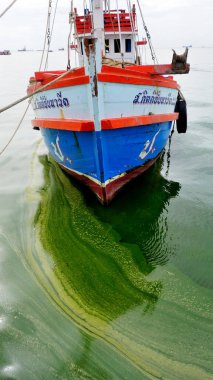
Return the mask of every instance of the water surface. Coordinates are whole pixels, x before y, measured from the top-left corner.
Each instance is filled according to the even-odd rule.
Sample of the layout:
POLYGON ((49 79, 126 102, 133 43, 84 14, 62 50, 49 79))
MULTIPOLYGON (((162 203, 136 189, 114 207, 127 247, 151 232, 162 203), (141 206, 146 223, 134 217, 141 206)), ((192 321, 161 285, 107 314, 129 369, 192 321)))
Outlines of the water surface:
MULTIPOLYGON (((126 188, 108 208, 102 207, 91 193, 75 181, 68 178, 48 156, 39 133, 31 130, 32 110, 28 112, 19 132, 0 160, 0 379, 212 379, 212 333, 212 294, 213 200, 212 196, 213 180, 213 118, 212 113, 213 85, 213 49, 190 49, 191 74, 177 77, 188 103, 189 127, 186 135, 179 135, 175 131, 163 155, 153 168, 126 188)), ((24 95, 28 78, 39 65, 40 54, 36 52, 14 53, 10 56, 1 57, 0 64, 1 93, 0 100, 1 107, 24 95), (13 67, 19 67, 19 73, 13 67)), ((27 104, 25 102, 0 115, 0 145, 4 145, 17 125, 27 104)), ((64 68, 65 52, 51 53, 50 69, 64 68)), ((158 52, 162 63, 167 61, 169 53, 166 49, 158 52)))

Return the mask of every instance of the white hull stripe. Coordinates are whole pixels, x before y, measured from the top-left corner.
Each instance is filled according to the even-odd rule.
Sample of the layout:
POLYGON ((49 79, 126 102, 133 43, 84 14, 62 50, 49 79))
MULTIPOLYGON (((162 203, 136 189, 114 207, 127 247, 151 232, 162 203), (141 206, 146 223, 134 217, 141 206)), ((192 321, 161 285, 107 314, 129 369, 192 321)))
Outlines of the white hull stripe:
POLYGON ((110 183, 120 178, 125 176, 126 174, 126 172, 124 172, 110 179, 103 183, 100 181, 88 175, 78 171, 71 169, 60 163, 60 166, 64 167, 64 169, 69 170, 69 171, 79 175, 82 176, 82 175, 87 178, 89 179, 100 186, 100 187, 104 188, 110 183))

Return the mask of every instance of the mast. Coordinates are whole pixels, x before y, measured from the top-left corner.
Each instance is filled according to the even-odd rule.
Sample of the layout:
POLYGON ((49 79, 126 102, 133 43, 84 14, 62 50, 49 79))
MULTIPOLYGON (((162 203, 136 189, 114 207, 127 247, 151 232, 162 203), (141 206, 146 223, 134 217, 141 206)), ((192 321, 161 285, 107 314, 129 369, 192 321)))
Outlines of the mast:
MULTIPOLYGON (((92 23, 92 37, 84 37, 84 44, 85 66, 85 72, 89 75, 90 79, 90 90, 91 98, 90 111, 94 118, 95 130, 98 131, 101 129, 100 118, 100 114, 102 110, 103 104, 103 97, 102 90, 98 87, 97 74, 101 71, 102 63, 102 57, 104 46, 104 25, 103 4, 103 0, 92 0, 92 14, 93 18, 92 23)), ((100 164, 97 162, 98 168, 100 164)), ((98 140, 97 144, 101 143, 98 140)), ((99 151, 101 148, 99 146, 99 151)), ((99 168, 99 169, 101 173, 101 169, 99 168)))
POLYGON ((95 39, 101 43, 100 47, 99 44, 96 44, 97 49, 101 48, 99 49, 102 51, 104 47, 104 24, 103 5, 103 0, 93 0, 92 4, 93 18, 93 35, 95 39))

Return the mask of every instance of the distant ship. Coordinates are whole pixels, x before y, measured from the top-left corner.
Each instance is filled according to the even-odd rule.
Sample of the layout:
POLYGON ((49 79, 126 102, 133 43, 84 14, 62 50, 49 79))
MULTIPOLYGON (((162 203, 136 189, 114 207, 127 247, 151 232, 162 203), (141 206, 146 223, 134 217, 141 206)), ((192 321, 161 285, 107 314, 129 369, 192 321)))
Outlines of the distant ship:
POLYGON ((60 48, 57 50, 61 51, 64 51, 64 48, 60 48))
POLYGON ((2 50, 4 51, 0 51, 0 55, 11 55, 11 54, 10 50, 2 50))
POLYGON ((23 49, 18 49, 18 52, 26 52, 27 50, 25 46, 23 49))

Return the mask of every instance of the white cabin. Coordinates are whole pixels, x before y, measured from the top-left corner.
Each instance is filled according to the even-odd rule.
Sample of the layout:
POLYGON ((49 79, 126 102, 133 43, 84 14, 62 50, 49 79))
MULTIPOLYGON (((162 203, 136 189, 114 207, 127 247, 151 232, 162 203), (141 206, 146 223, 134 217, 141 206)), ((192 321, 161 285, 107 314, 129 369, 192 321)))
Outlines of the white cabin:
MULTIPOLYGON (((102 32, 101 41, 102 39, 102 55, 104 58, 131 63, 136 63, 137 56, 136 52, 137 48, 138 31, 136 23, 136 11, 134 4, 130 13, 122 9, 117 10, 101 9, 101 14, 98 8, 99 16, 99 23, 98 27, 102 32)), ((74 35, 76 43, 71 45, 72 50, 76 48, 79 56, 79 61, 80 67, 84 62, 84 55, 83 42, 84 38, 94 37, 94 12, 87 9, 84 10, 84 15, 80 17, 77 13, 77 8, 71 15, 71 19, 74 25, 75 30, 74 35)), ((99 5, 102 2, 98 1, 99 5)))

